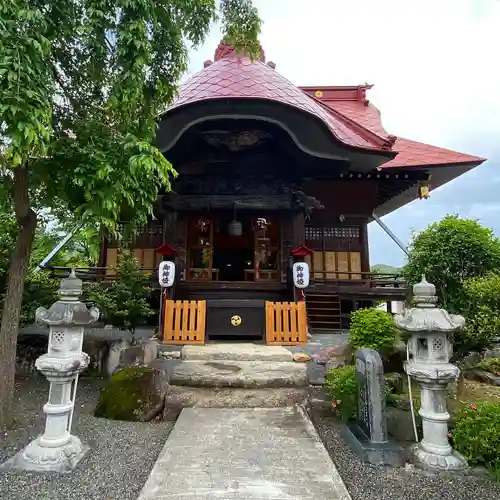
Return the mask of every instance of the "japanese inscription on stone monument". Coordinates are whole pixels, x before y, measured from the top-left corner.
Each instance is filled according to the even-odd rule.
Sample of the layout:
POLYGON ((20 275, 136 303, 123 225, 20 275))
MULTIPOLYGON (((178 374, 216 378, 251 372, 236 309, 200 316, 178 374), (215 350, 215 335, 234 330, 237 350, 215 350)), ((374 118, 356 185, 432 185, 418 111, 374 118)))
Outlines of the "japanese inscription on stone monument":
POLYGON ((379 354, 375 350, 363 348, 358 350, 356 354, 356 374, 358 389, 358 426, 370 441, 375 442, 387 442, 386 417, 383 365, 379 354))

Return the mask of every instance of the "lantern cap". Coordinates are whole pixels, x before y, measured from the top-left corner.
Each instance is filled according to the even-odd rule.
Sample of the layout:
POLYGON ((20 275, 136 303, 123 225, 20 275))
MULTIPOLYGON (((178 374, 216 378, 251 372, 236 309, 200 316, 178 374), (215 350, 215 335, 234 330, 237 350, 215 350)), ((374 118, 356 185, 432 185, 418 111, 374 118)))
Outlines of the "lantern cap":
POLYGON ((291 255, 294 257, 302 257, 309 256, 313 254, 313 251, 304 245, 299 245, 291 251, 291 255))
POLYGON ((78 300, 82 293, 83 289, 83 285, 82 280, 77 277, 74 267, 73 269, 72 267, 69 276, 61 280, 59 289, 58 293, 62 300, 78 300))
POLYGON ((163 243, 160 247, 156 249, 156 253, 157 253, 164 256, 177 256, 178 252, 173 246, 168 243, 163 243))
POLYGON ((430 298, 436 298, 437 300, 436 293, 436 287, 431 283, 427 282, 425 275, 422 275, 421 281, 413 286, 413 293, 416 303, 423 302, 435 302, 431 300, 424 300, 430 298))

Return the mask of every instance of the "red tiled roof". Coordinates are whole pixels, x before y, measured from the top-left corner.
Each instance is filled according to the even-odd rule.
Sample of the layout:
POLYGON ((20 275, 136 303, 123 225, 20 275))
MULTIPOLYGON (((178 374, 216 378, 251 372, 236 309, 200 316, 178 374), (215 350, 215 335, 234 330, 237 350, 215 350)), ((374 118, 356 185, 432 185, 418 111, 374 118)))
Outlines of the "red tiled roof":
POLYGON ((348 146, 373 151, 391 151, 399 153, 395 158, 386 162, 381 168, 425 167, 435 165, 448 165, 468 163, 481 164, 484 159, 390 135, 383 127, 379 110, 367 100, 366 92, 372 85, 325 87, 297 87, 276 71, 273 63, 265 64, 265 54, 261 49, 260 60, 251 62, 247 57, 241 57, 236 54, 233 47, 220 43, 215 52, 215 62, 206 61, 203 69, 180 86, 179 94, 169 109, 170 110, 199 101, 213 99, 259 99, 276 101, 301 110, 319 118, 325 123, 336 138, 348 146))
POLYGON ((482 163, 486 159, 461 153, 446 149, 398 137, 393 148, 398 154, 394 159, 382 165, 381 168, 401 167, 424 166, 471 163, 482 163))
MULTIPOLYGON (((320 99, 330 109, 347 117, 383 137, 389 138, 391 137, 382 125, 380 111, 366 99, 366 92, 371 86, 366 85, 355 87, 305 87, 301 90, 310 95, 321 95, 320 99)), ((410 167, 440 165, 447 165, 469 163, 481 163, 486 160, 481 158, 426 144, 399 137, 395 139, 392 150, 398 152, 396 157, 381 166, 381 168, 410 167)))
POLYGON ((264 99, 276 101, 299 109, 320 118, 328 127, 337 139, 349 146, 365 149, 385 151, 391 148, 385 141, 369 130, 345 116, 338 115, 313 97, 309 96, 294 85, 271 67, 261 61, 251 61, 245 57, 239 57, 232 50, 221 53, 219 45, 216 61, 211 64, 207 61, 204 69, 196 74, 180 86, 179 94, 169 110, 199 101, 211 99, 244 98, 264 99))

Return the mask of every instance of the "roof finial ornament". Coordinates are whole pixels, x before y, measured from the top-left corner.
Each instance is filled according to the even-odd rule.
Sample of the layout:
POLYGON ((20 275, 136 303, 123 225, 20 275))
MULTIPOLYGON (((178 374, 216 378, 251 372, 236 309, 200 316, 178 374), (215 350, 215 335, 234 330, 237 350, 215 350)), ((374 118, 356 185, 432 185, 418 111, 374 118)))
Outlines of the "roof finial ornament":
POLYGON ((276 65, 273 61, 269 61, 268 63, 267 61, 267 66, 271 68, 272 69, 276 69, 276 65))
POLYGON ((206 60, 203 65, 204 67, 205 68, 206 68, 212 65, 214 63, 210 60, 206 60))

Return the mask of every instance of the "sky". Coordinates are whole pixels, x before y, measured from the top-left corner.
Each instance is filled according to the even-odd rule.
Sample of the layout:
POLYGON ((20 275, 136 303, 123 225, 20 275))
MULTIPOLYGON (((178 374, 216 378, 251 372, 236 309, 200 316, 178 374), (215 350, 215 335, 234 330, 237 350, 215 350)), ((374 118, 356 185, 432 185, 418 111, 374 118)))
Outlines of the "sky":
MULTIPOLYGON (((368 94, 370 101, 381 110, 384 128, 394 135, 486 158, 488 162, 432 192, 429 200, 416 200, 382 219, 405 245, 409 243, 413 231, 418 231, 449 213, 477 219, 500 235, 500 72, 498 63, 500 44, 500 0, 307 0, 253 0, 264 22, 260 39, 268 60, 276 62, 276 70, 298 86, 375 84, 368 94)), ((398 266, 404 264, 405 254, 374 222, 369 227, 370 255, 372 264, 382 263, 398 266)), ((215 25, 203 46, 190 52, 189 75, 199 71, 206 59, 213 59, 214 50, 221 38, 220 27, 215 25)))

